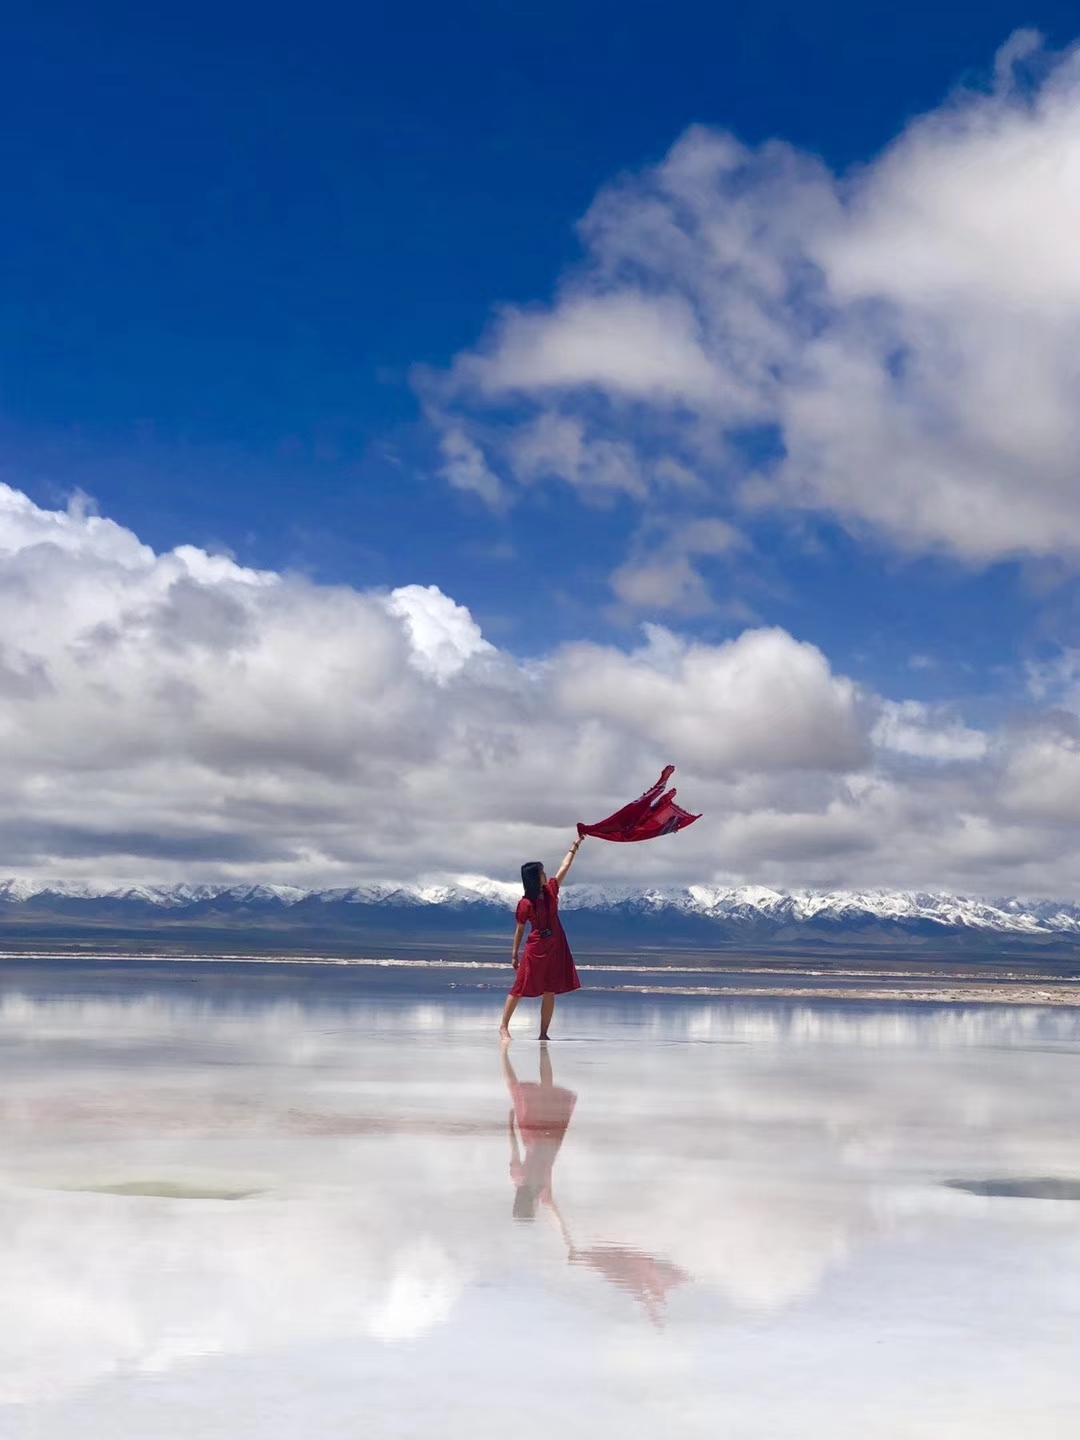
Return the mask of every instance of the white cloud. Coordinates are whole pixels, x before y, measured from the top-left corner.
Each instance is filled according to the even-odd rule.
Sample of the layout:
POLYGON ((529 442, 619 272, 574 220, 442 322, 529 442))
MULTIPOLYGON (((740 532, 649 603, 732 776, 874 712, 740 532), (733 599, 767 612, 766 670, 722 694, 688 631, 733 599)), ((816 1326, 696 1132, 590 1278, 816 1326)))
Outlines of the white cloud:
POLYGON ((552 668, 557 696, 567 713, 629 726, 703 775, 721 775, 739 771, 801 768, 845 771, 860 768, 867 757, 866 741, 857 716, 855 688, 850 681, 833 676, 822 652, 778 629, 747 631, 737 639, 719 646, 687 644, 660 627, 647 626, 648 646, 630 655, 592 644, 568 646, 552 668))
POLYGON ((557 314, 508 310, 503 317, 494 353, 464 357, 459 366, 470 383, 489 395, 589 384, 631 396, 710 401, 716 386, 716 375, 699 343, 692 309, 677 297, 654 297, 629 288, 616 294, 570 296, 557 314))
POLYGON ((655 612, 666 611, 686 615, 707 613, 713 606, 706 582, 687 554, 676 551, 628 560, 612 574, 611 583, 616 597, 632 609, 655 612))
MULTIPOLYGON (((1031 675, 1047 707, 1000 734, 966 725, 960 712, 874 696, 835 671, 821 650, 779 629, 754 628, 712 645, 651 625, 637 649, 575 642, 523 662, 484 639, 470 612, 434 587, 415 584, 373 594, 248 568, 188 546, 159 556, 121 526, 80 509, 51 513, 0 487, 0 872, 49 881, 261 881, 299 886, 476 875, 510 880, 523 856, 560 854, 575 822, 606 814, 675 762, 681 799, 706 818, 670 842, 638 847, 590 846, 580 878, 598 881, 869 885, 1072 894, 1080 848, 1080 728, 1070 656, 1031 675)), ((721 550, 738 539, 719 525, 671 534, 689 552, 721 550)))
POLYGON ((458 426, 448 425, 440 436, 440 448, 444 459, 443 474, 455 488, 465 491, 473 491, 494 507, 503 501, 503 486, 487 465, 482 449, 458 426))
MULTIPOLYGON (((524 666, 486 642, 468 611, 432 586, 410 584, 380 596, 249 569, 187 546, 159 556, 122 527, 81 510, 46 512, 12 489, 0 491, 0 806, 0 866, 21 873, 93 878, 252 877, 304 883, 467 870, 499 874, 519 848, 534 850, 552 825, 568 832, 583 805, 603 811, 658 770, 674 743, 704 775, 744 767, 835 765, 860 753, 849 682, 831 679, 823 656, 776 631, 719 648, 687 647, 666 632, 633 656, 608 648, 570 647, 524 666), (600 672, 623 694, 617 705, 595 691, 600 672)), ((727 540, 720 532, 699 536, 701 547, 727 540)))
POLYGON ((654 535, 642 537, 634 553, 611 575, 611 585, 616 596, 630 611, 667 612, 683 615, 704 614, 716 608, 705 579, 694 562, 696 557, 728 555, 744 546, 743 536, 733 527, 716 517, 667 526, 658 544, 654 535))
POLYGON ((649 488, 649 478, 632 445, 618 441, 587 438, 583 422, 578 418, 544 413, 518 430, 510 441, 516 478, 526 483, 558 477, 574 485, 589 499, 603 500, 618 492, 624 492, 638 499, 644 498, 649 488))
POLYGON ((1033 735, 1009 756, 1003 779, 1002 801, 1009 811, 1030 821, 1075 825, 1080 814, 1080 744, 1075 736, 1050 734, 1033 735))
POLYGON ((901 702, 884 702, 871 735, 876 744, 889 750, 923 759, 946 761, 970 761, 982 759, 988 751, 988 738, 985 733, 965 726, 954 717, 935 715, 929 706, 917 701, 908 700, 901 702))
MULTIPOLYGON (((547 309, 505 310, 482 345, 459 359, 435 391, 461 433, 483 433, 484 464, 503 486, 538 478, 522 435, 574 426, 574 454, 548 454, 547 474, 581 486, 584 455, 602 446, 619 446, 625 487, 649 505, 660 463, 678 464, 712 490, 708 505, 724 514, 750 502, 823 511, 911 550, 945 550, 975 564, 1016 555, 1077 555, 1080 541, 1080 51, 1042 61, 1043 79, 1033 88, 1013 81, 1013 65, 1029 53, 1033 38, 1024 32, 1001 53, 993 92, 963 92, 912 124, 872 163, 844 178, 778 141, 753 150, 706 128, 689 130, 660 165, 605 189, 580 226, 586 254, 547 309), (776 439, 763 449, 739 444, 754 427, 776 439)), ((639 589, 684 600, 694 582, 669 561, 666 582, 642 568, 639 589)), ((633 569, 616 583, 633 590, 633 569)))
POLYGON ((491 652, 493 648, 484 638, 468 610, 452 601, 434 585, 424 586, 414 584, 394 589, 386 602, 389 613, 404 621, 411 646, 410 660, 423 673, 438 681, 445 681, 461 671, 473 656, 491 652))

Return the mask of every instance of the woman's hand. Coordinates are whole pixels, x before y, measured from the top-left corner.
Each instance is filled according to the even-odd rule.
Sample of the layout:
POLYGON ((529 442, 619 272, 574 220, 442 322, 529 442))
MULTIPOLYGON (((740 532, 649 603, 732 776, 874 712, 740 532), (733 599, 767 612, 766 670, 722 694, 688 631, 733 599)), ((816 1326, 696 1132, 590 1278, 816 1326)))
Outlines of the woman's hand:
POLYGON ((516 971, 519 965, 519 959, 517 955, 512 955, 512 968, 516 971))
POLYGON ((579 849, 582 843, 583 837, 579 836, 573 842, 562 863, 557 873, 556 878, 561 885, 574 860, 579 849))

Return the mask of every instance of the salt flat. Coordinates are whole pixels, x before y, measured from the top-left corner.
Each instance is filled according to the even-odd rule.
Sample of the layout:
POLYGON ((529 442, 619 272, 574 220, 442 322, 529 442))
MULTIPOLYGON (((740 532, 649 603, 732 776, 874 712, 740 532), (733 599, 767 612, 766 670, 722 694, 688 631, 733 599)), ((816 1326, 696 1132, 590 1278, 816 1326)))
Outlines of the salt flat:
POLYGON ((1069 1009, 581 994, 561 1005, 546 1058, 525 1009, 505 1067, 494 1034, 501 995, 414 974, 269 973, 269 967, 128 970, 106 987, 72 967, 0 974, 0 1434, 16 1440, 328 1437, 499 1436, 875 1437, 1059 1437, 1074 1433, 1080 1398, 1075 1352, 1080 1330, 1080 1013, 1069 1009))

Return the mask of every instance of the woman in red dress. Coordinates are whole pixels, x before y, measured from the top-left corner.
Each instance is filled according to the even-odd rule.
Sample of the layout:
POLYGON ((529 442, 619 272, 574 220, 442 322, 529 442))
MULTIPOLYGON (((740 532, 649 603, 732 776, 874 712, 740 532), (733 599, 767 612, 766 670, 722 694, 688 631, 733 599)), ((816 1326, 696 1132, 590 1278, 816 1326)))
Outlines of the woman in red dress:
POLYGON ((576 1102, 576 1093, 555 1085, 551 1060, 546 1047, 540 1049, 540 1083, 520 1082, 512 1067, 507 1049, 502 1046, 502 1062, 504 1075, 513 1105, 509 1115, 510 1176, 515 1188, 513 1214, 515 1219, 530 1220, 535 1218, 538 1204, 543 1204, 557 1214, 551 1189, 553 1165, 563 1142, 576 1102))
POLYGON ((582 843, 580 836, 575 840, 554 877, 549 880, 540 862, 527 862, 521 869, 524 894, 516 909, 512 956, 516 979, 508 994, 500 1026, 500 1036, 510 1039, 509 1022, 521 997, 541 997, 540 1039, 547 1040, 556 996, 580 988, 580 982, 558 913, 559 889, 582 843), (519 950, 526 923, 531 929, 519 962, 519 950))

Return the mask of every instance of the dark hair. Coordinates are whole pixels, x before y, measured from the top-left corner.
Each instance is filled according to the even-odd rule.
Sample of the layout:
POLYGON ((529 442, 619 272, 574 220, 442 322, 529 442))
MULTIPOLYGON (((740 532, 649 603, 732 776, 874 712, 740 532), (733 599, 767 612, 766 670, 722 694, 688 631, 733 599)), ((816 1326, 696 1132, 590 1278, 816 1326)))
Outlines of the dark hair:
POLYGON ((522 1184, 516 1189, 512 1213, 515 1220, 530 1221, 535 1218, 538 1198, 538 1190, 536 1186, 531 1184, 522 1184))
POLYGON ((531 861, 521 865, 521 876, 524 894, 527 899, 534 902, 539 899, 542 893, 542 880, 543 866, 541 862, 531 861))

